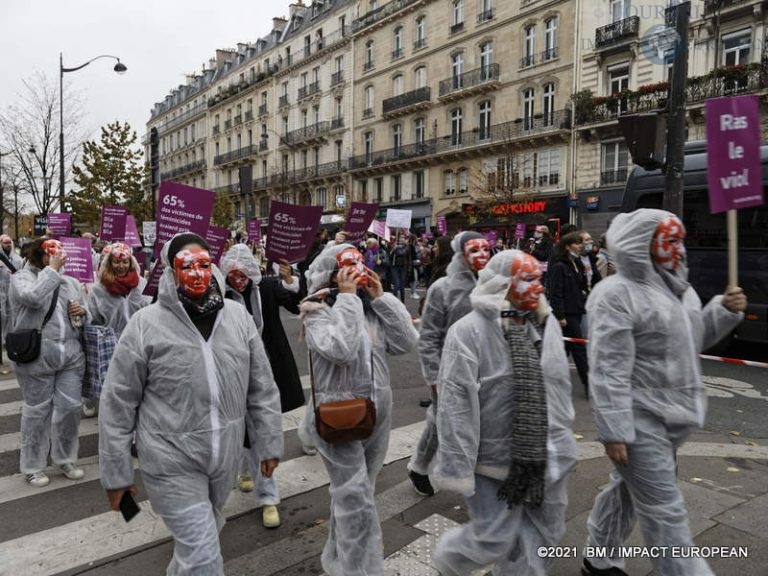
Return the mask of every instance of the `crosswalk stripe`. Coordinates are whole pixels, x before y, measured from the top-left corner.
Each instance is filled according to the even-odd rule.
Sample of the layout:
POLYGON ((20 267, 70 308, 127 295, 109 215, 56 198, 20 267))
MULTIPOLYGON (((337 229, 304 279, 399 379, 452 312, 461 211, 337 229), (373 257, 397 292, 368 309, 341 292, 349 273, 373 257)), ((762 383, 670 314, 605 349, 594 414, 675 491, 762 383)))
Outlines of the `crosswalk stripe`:
POLYGON ((4 391, 11 390, 19 388, 17 380, 15 378, 13 379, 0 380, 0 391, 4 391))
MULTIPOLYGON (((168 531, 147 500, 141 503, 143 512, 129 524, 125 524, 118 513, 108 512, 1 543, 0 556, 3 560, 3 570, 15 575, 36 576, 64 571, 169 537, 168 531)), ((327 474, 320 458, 312 456, 302 456, 283 463, 276 470, 281 496, 285 499, 323 486, 328 483, 327 474)), ((424 422, 418 422, 413 424, 392 430, 389 449, 384 464, 399 460, 411 454, 419 438, 424 422)), ((223 509, 227 518, 246 513, 256 508, 254 496, 234 490, 223 509)))

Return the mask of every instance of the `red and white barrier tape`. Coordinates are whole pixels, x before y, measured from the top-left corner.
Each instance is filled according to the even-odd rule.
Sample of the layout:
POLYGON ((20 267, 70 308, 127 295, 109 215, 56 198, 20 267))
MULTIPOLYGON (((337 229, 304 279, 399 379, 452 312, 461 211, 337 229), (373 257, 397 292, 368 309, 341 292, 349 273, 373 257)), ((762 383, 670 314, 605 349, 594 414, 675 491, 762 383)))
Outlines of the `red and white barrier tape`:
MULTIPOLYGON (((727 363, 743 365, 760 368, 768 368, 768 363, 732 358, 700 354, 701 359, 723 362, 727 363)), ((584 344, 588 343, 588 339, 578 338, 563 337, 563 340, 576 343, 584 344)))

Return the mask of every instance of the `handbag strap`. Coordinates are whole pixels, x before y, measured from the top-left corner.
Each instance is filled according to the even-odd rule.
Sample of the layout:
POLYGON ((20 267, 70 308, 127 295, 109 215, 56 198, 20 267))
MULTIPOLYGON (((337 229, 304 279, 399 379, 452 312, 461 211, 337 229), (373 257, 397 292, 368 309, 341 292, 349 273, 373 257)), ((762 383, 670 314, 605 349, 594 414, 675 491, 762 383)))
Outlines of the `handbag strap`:
MULTIPOLYGON (((308 348, 310 375, 310 384, 312 396, 313 410, 316 411, 317 407, 316 396, 316 392, 314 380, 314 375, 312 353, 308 348)), ((371 400, 374 401, 375 392, 374 373, 373 354, 373 350, 371 346, 370 362, 371 360, 371 400)))
POLYGON ((1 249, 0 252, 0 262, 1 262, 8 268, 11 273, 11 274, 15 274, 17 271, 16 267, 13 264, 10 260, 4 253, 1 249))
POLYGON ((48 310, 44 318, 42 325, 40 329, 41 331, 51 318, 57 302, 59 291, 60 286, 58 284, 54 291, 52 300, 48 310))

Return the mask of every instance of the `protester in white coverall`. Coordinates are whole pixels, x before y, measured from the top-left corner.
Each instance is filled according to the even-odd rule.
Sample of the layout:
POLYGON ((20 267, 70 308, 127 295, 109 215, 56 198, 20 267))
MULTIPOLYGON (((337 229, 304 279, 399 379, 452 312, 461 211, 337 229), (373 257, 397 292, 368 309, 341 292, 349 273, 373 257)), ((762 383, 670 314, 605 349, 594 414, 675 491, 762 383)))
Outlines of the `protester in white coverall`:
POLYGON ((472 312, 455 323, 448 331, 438 376, 439 398, 437 420, 439 439, 437 463, 432 476, 438 488, 456 491, 466 498, 470 522, 446 533, 437 546, 433 561, 442 576, 466 575, 491 564, 496 576, 544 576, 553 559, 536 552, 540 546, 556 546, 565 533, 565 513, 567 505, 566 478, 576 459, 576 445, 572 430, 573 413, 569 367, 562 343, 562 332, 543 295, 540 266, 535 257, 517 250, 505 250, 495 255, 479 274, 477 287, 471 293, 472 312))
POLYGON ((178 234, 163 247, 162 258, 166 267, 160 280, 158 301, 133 315, 122 335, 109 368, 101 398, 99 440, 101 482, 115 511, 125 491, 136 492, 130 449, 135 429, 142 479, 154 511, 162 517, 174 539, 174 555, 167 569, 168 575, 221 576, 224 571, 218 536, 225 520, 222 509, 235 480, 246 425, 256 452, 262 457, 261 472, 270 477, 284 449, 279 397, 257 328, 240 304, 223 299, 224 278, 211 262, 205 241, 193 233, 178 234))
MULTIPOLYGON (((615 217, 607 234, 617 272, 597 285, 588 299, 591 396, 598 437, 615 466, 609 486, 598 495, 588 521, 588 546, 620 547, 632 530, 636 514, 647 546, 687 547, 693 544, 682 494, 676 482, 676 451, 690 432, 705 423, 706 397, 701 380, 699 353, 726 335, 741 321, 747 300, 740 288, 731 288, 704 307, 688 282, 684 243, 685 228, 675 215, 661 210, 642 209, 615 217)), ((658 576, 711 576, 713 572, 702 558, 673 558, 669 556, 652 560, 658 576)), ((621 558, 585 558, 582 573, 588 576, 625 575, 621 558)))
POLYGON ((424 379, 431 388, 432 402, 426 413, 426 424, 416 449, 408 465, 409 477, 417 492, 424 495, 432 495, 434 491, 429 480, 428 470, 436 452, 438 439, 435 421, 438 399, 437 380, 443 346, 448 329, 459 319, 472 311, 469 295, 476 285, 478 272, 484 268, 491 256, 490 246, 486 238, 478 232, 468 231, 457 235, 450 243, 454 253, 445 275, 429 287, 421 319, 418 349, 424 379))
POLYGON ((310 295, 301 305, 304 333, 310 354, 318 403, 370 396, 375 388, 376 423, 372 435, 364 440, 332 444, 325 442, 316 432, 314 411, 311 402, 299 433, 304 444, 316 446, 330 477, 331 512, 328 523, 329 535, 321 557, 323 569, 331 576, 382 576, 384 572, 381 530, 374 500, 375 480, 382 467, 388 446, 391 423, 392 396, 386 354, 405 354, 415 347, 418 336, 406 307, 393 295, 384 292, 377 274, 366 269, 364 279, 351 267, 343 266, 339 269, 336 256, 344 250, 356 250, 351 244, 339 244, 321 251, 306 273, 310 295), (358 287, 360 282, 368 285, 364 288, 358 287))
POLYGON ((85 472, 75 466, 78 454, 78 429, 80 421, 81 391, 85 360, 78 329, 70 323, 70 316, 81 316, 87 324, 87 314, 79 284, 75 279, 62 275, 68 257, 59 241, 42 238, 33 242, 27 251, 28 260, 23 269, 13 275, 10 288, 10 305, 13 316, 12 330, 40 328, 52 302, 55 289, 59 289, 53 313, 42 331, 41 350, 38 359, 28 363, 14 363, 14 370, 23 395, 21 430, 20 468, 27 482, 37 488, 49 484, 49 477, 42 471, 46 468, 49 449, 51 458, 70 480, 81 479, 85 472))
POLYGON ((0 317, 2 340, 4 344, 6 334, 11 323, 11 309, 8 300, 11 277, 14 273, 22 268, 23 262, 20 256, 16 253, 12 239, 5 233, 0 236, 0 249, 7 262, 0 260, 0 317))

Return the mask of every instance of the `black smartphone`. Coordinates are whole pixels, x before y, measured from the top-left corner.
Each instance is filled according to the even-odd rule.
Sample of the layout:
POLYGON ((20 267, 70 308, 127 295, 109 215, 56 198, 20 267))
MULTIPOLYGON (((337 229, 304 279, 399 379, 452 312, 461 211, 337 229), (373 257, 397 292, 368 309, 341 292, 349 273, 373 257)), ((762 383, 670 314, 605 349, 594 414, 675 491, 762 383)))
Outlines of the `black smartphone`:
POLYGON ((120 502, 119 508, 126 522, 130 522, 141 510, 130 492, 126 491, 123 495, 120 502))

